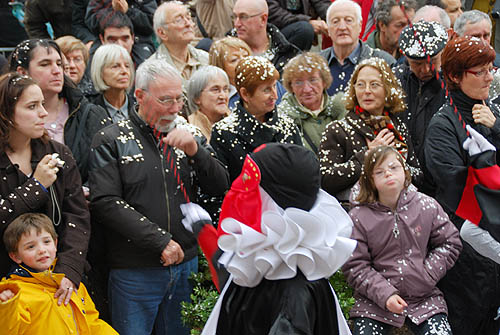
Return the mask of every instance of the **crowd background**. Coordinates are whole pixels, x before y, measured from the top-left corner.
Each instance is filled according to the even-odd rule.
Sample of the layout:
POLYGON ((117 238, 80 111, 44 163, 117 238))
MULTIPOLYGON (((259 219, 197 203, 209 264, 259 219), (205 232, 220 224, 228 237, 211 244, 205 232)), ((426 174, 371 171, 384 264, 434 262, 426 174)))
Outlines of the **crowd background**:
MULTIPOLYGON (((60 240, 56 271, 66 274, 64 284, 77 291, 80 281, 84 282, 103 319, 124 334, 138 331, 121 322, 133 309, 110 311, 109 293, 117 303, 126 296, 115 295, 130 277, 141 281, 145 269, 178 269, 183 273, 197 272, 196 240, 181 226, 180 204, 192 199, 204 207, 217 225, 224 194, 239 175, 246 156, 264 143, 287 143, 305 146, 319 160, 322 189, 338 199, 346 212, 359 205, 356 198, 368 151, 388 145, 404 158, 410 195, 417 190, 437 200, 438 217, 447 216, 459 231, 465 218, 458 210, 468 171, 481 151, 471 151, 462 146, 471 128, 489 141, 498 152, 500 131, 500 75, 497 71, 500 61, 500 1, 448 0, 220 0, 166 1, 144 0, 21 0, 0 3, 0 72, 28 76, 26 87, 38 86, 44 97, 45 132, 23 147, 34 153, 20 157, 23 162, 37 162, 30 168, 17 164, 9 132, 16 132, 14 105, 3 105, 1 168, 10 179, 1 186, 0 205, 18 191, 31 178, 38 180, 53 202, 36 198, 35 205, 5 207, 1 233, 17 215, 42 209, 52 214, 60 240), (71 168, 47 183, 40 167, 56 163, 42 158, 51 151, 59 153, 71 168), (158 179, 138 173, 144 161, 158 179), (165 180, 166 201, 154 199, 163 192, 156 181, 165 180), (144 230, 135 225, 140 221, 153 223, 144 230), (19 169, 16 181, 9 174, 14 166, 19 169)), ((463 250, 451 231, 446 238, 453 255, 444 267, 451 271, 432 275, 433 305, 448 318, 454 334, 498 334, 500 322, 495 319, 500 302, 500 265, 480 251, 476 243, 462 236, 463 250)), ((189 304, 192 287, 185 275, 171 294, 184 303, 185 327, 180 321, 180 306, 165 310, 160 298, 158 311, 135 321, 149 323, 159 335, 170 325, 179 335, 204 324, 217 294, 208 281, 208 271, 200 260, 202 276, 197 277, 194 301, 189 304), (202 305, 201 320, 191 313, 202 305)), ((339 271, 331 279, 345 313, 356 303, 350 317, 363 318, 362 302, 368 295, 348 273, 350 288, 339 271)), ((7 275, 9 259, 3 252, 0 275, 7 275)), ((494 234, 483 222, 477 235, 494 234)), ((492 249, 496 241, 492 238, 480 246, 492 249)), ((351 259, 344 268, 344 273, 354 267, 351 259)), ((357 322, 355 333, 366 325, 357 322)), ((416 316, 404 312, 416 324, 416 316)), ((358 220, 356 209, 350 215, 358 220)))

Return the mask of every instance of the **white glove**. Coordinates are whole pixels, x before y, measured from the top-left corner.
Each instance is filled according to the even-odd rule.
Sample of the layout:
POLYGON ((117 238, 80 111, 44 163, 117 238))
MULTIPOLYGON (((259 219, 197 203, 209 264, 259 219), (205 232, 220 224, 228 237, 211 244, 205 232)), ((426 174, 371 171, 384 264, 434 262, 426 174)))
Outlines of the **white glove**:
POLYGON ((487 151, 496 151, 496 148, 482 135, 469 125, 467 125, 466 128, 470 135, 463 143, 463 148, 468 151, 469 155, 473 156, 474 155, 487 151))
POLYGON ((185 228, 193 234, 193 226, 196 222, 203 221, 213 221, 207 211, 203 209, 200 205, 195 203, 191 202, 190 203, 180 204, 180 208, 184 216, 185 216, 182 222, 185 228))

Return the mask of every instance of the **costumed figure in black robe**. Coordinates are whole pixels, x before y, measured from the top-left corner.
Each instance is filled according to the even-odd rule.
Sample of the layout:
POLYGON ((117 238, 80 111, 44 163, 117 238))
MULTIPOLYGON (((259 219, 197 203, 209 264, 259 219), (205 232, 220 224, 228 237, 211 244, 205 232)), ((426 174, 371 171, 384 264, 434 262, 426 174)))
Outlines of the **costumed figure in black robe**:
POLYGON ((319 164, 313 152, 297 145, 272 143, 263 145, 246 157, 241 174, 233 183, 223 202, 218 229, 214 228, 208 214, 199 206, 193 203, 181 205, 185 218, 183 222, 186 228, 195 234, 202 249, 208 259, 214 282, 221 294, 202 334, 314 334, 351 335, 334 292, 327 279, 344 264, 355 248, 356 242, 351 239, 352 221, 335 198, 320 189, 319 164))

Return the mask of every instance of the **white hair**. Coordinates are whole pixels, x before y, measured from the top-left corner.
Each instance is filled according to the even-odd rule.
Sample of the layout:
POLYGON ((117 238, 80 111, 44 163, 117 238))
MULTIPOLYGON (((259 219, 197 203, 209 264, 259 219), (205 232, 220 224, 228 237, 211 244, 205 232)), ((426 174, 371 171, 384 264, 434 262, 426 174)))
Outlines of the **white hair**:
POLYGON ((359 4, 351 0, 335 0, 329 7, 326 14, 327 24, 329 24, 330 20, 329 20, 332 10, 337 6, 341 4, 347 3, 353 5, 351 6, 355 9, 356 19, 358 20, 358 24, 362 22, 362 13, 361 8, 359 4))
POLYGON ((173 1, 168 1, 163 3, 155 10, 153 18, 153 26, 155 33, 157 37, 157 40, 161 42, 161 40, 157 32, 159 28, 166 28, 166 22, 165 20, 168 7, 172 6, 174 4, 185 6, 182 2, 175 0, 173 1))
POLYGON ((417 10, 413 18, 412 22, 417 22, 421 20, 428 21, 428 17, 434 12, 438 13, 439 19, 438 23, 442 24, 448 30, 451 26, 451 21, 448 15, 445 10, 437 6, 431 5, 426 5, 417 10))
POLYGON ((147 91, 149 87, 150 83, 158 78, 165 78, 169 80, 176 80, 182 82, 182 78, 178 70, 176 69, 165 60, 161 58, 149 58, 140 65, 137 70, 136 73, 135 87, 142 90, 147 91))
POLYGON ((188 103, 190 108, 193 113, 199 109, 199 105, 195 101, 199 99, 203 90, 218 76, 222 76, 226 81, 229 86, 229 79, 225 71, 218 67, 209 65, 200 68, 195 72, 194 72, 189 81, 187 87, 187 95, 188 103))
POLYGON ((471 11, 466 11, 460 16, 456 20, 454 24, 454 31, 461 37, 463 37, 465 33, 465 26, 468 24, 474 24, 486 20, 489 22, 490 27, 491 29, 492 25, 489 15, 478 10, 469 10, 471 11))
POLYGON ((134 81, 134 64, 128 51, 123 47, 117 44, 106 44, 100 46, 96 51, 93 57, 91 65, 90 74, 96 90, 101 93, 108 90, 110 87, 105 82, 102 75, 104 68, 109 65, 118 61, 121 57, 128 63, 130 72, 130 82, 127 91, 131 88, 134 81))

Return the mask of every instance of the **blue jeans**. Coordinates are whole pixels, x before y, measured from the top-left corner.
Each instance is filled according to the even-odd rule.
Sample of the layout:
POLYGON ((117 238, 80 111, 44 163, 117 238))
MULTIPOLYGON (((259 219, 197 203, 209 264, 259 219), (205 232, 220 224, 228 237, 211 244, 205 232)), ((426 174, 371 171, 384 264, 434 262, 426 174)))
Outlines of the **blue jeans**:
POLYGON ((108 287, 113 328, 121 335, 150 335, 154 327, 156 335, 172 334, 176 335, 189 334, 190 330, 183 325, 181 319, 181 301, 190 301, 192 286, 187 279, 192 272, 197 272, 198 262, 197 257, 185 263, 161 268, 115 269, 110 270, 108 287))

